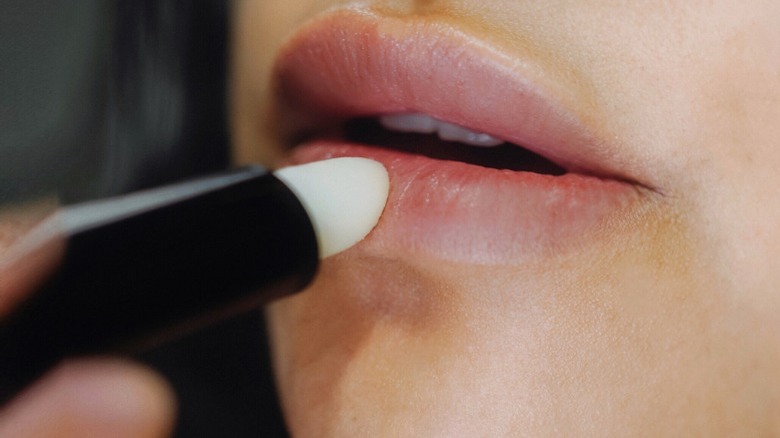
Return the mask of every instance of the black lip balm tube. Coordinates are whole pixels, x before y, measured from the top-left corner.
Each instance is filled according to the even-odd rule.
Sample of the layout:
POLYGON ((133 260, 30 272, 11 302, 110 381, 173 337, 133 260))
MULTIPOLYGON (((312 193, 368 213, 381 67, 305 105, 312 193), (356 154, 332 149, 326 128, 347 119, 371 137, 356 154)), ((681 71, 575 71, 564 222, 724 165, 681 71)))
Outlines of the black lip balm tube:
POLYGON ((130 354, 213 319, 257 307, 271 300, 301 290, 313 279, 318 263, 318 246, 312 223, 300 202, 285 184, 263 168, 254 167, 228 174, 162 189, 157 195, 132 198, 106 209, 109 213, 85 213, 75 224, 65 225, 66 249, 60 264, 40 289, 18 305, 12 313, 0 321, 0 403, 4 403, 64 358, 105 352, 130 354))

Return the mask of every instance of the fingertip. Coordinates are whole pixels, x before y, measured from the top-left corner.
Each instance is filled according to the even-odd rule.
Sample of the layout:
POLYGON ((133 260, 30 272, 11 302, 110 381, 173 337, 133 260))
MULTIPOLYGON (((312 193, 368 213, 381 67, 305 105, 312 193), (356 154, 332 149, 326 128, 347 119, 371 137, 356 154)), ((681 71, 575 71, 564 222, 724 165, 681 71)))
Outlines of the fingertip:
POLYGON ((128 431, 127 436, 164 436, 172 430, 176 408, 175 398, 169 385, 159 374, 144 366, 115 359, 104 359, 99 361, 83 361, 65 364, 62 371, 66 397, 73 406, 75 417, 88 419, 93 423, 101 423, 108 430, 113 430, 112 436, 117 436, 116 429, 128 431))
POLYGON ((7 430, 15 432, 11 436, 64 436, 161 437, 169 435, 173 429, 176 409, 175 397, 170 387, 158 374, 143 366, 116 359, 89 359, 69 362, 60 367, 22 395, 6 409, 0 422, 0 432, 7 430))

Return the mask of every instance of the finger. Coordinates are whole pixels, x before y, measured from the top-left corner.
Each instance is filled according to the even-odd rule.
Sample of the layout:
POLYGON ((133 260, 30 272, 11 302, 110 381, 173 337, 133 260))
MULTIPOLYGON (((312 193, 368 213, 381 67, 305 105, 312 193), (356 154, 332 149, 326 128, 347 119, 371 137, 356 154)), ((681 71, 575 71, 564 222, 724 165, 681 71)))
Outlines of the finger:
POLYGON ((90 359, 69 362, 49 374, 0 411, 0 436, 24 438, 41 437, 108 437, 125 438, 162 437, 169 436, 174 425, 175 404, 174 397, 167 383, 155 373, 141 366, 114 359, 90 359))
POLYGON ((53 210, 53 202, 41 202, 41 203, 13 209, 0 210, 0 318, 4 315, 21 299, 34 289, 54 268, 62 257, 65 245, 64 236, 57 232, 56 221, 49 215, 53 210))

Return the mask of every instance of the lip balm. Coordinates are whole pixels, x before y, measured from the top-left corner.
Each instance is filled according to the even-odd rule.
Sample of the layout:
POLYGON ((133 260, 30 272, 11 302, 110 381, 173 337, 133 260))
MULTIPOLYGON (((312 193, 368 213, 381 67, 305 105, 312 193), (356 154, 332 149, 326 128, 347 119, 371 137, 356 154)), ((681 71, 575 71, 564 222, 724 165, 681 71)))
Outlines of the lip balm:
POLYGON ((4 403, 55 364, 67 357, 104 353, 131 354, 173 336, 302 290, 313 279, 320 259, 349 248, 365 237, 375 227, 387 200, 389 185, 386 169, 376 161, 360 158, 338 158, 283 169, 273 174, 261 168, 254 167, 130 195, 65 208, 40 227, 55 230, 54 235, 65 236, 66 249, 59 266, 38 290, 23 299, 11 314, 0 320, 0 402, 4 403))

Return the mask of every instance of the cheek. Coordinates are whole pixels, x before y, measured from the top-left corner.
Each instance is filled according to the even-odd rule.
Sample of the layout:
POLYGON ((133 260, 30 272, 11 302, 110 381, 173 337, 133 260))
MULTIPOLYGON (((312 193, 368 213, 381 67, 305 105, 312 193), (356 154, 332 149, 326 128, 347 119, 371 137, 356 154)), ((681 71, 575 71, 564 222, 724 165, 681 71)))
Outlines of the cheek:
POLYGON ((701 192, 698 200, 707 239, 712 246, 717 248, 713 262, 722 281, 734 291, 734 298, 759 310, 780 309, 780 296, 777 292, 780 274, 776 268, 777 255, 780 249, 780 205, 777 201, 780 178, 780 106, 780 33, 774 25, 772 34, 758 32, 735 34, 723 44, 734 57, 723 60, 712 68, 713 75, 702 85, 704 98, 700 104, 699 113, 703 114, 702 131, 708 130, 705 144, 697 144, 698 148, 709 151, 707 171, 701 173, 701 192))

